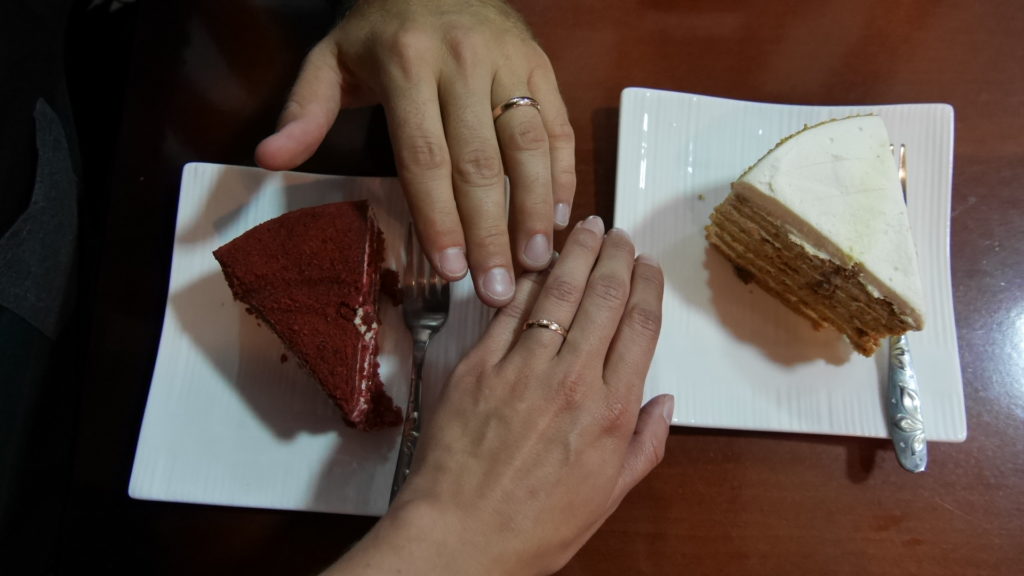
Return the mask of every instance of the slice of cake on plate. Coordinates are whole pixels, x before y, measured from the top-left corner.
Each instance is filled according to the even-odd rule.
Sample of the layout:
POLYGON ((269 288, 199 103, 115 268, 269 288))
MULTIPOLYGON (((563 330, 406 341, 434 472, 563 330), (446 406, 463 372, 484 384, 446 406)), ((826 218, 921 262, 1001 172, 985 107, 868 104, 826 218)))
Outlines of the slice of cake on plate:
POLYGON ((384 237, 366 200, 330 204, 295 210, 256 226, 214 252, 235 298, 245 304, 270 327, 316 379, 341 410, 345 422, 356 429, 369 430, 398 425, 402 414, 384 390, 378 372, 378 299, 384 247, 384 237))
POLYGON ((882 120, 876 116, 857 116, 823 122, 785 138, 736 180, 727 199, 715 208, 706 231, 708 241, 764 290, 820 328, 829 325, 845 335, 855 350, 866 356, 873 354, 883 338, 922 328, 924 307, 916 253, 888 133, 882 120))

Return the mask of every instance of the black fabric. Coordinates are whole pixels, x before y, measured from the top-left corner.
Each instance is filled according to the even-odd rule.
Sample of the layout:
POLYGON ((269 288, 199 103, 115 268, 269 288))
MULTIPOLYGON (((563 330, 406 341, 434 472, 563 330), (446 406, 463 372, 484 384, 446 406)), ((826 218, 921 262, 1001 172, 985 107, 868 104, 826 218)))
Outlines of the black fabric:
MULTIPOLYGON (((0 284, 33 301, 32 313, 0 305, 0 575, 77 573, 83 569, 111 573, 180 573, 167 564, 188 548, 199 548, 190 557, 216 556, 221 545, 202 536, 208 519, 257 517, 306 524, 271 512, 221 511, 134 501, 126 496, 131 461, 155 353, 168 267, 158 262, 169 259, 180 161, 195 160, 248 163, 257 137, 271 129, 280 101, 265 101, 266 116, 248 120, 239 139, 253 142, 240 149, 216 139, 207 148, 205 133, 167 139, 164 123, 175 115, 209 111, 211 103, 170 91, 190 84, 178 78, 192 18, 205 18, 200 25, 229 26, 203 11, 231 15, 231 9, 249 4, 230 2, 215 8, 205 0, 178 2, 111 0, 0 0, 0 238, 21 223, 32 224, 16 233, 22 241, 41 231, 44 248, 26 258, 19 241, 20 266, 0 267, 0 284), (36 197, 71 201, 62 223, 44 213, 23 220, 36 197), (50 288, 44 292, 31 288, 33 276, 50 288), (37 182, 47 182, 45 193, 37 197, 37 182), (134 276, 130 286, 120 280, 127 272, 134 276), (194 148, 175 147, 184 141, 194 148)), ((278 0, 296 20, 281 27, 310 41, 327 29, 338 5, 331 0, 278 0)), ((367 146, 390 148, 379 109, 373 120, 381 126, 367 146)), ((376 166, 357 159, 344 169, 350 172, 373 171, 376 166)), ((328 146, 320 165, 336 169, 337 155, 328 146)), ((269 553, 243 565, 260 566, 269 553)), ((324 518, 335 531, 346 527, 324 518)), ((364 533, 369 525, 357 524, 355 532, 364 533)), ((332 531, 313 528, 313 537, 332 531)))
POLYGON ((72 462, 76 387, 68 327, 75 294, 76 205, 78 200, 76 140, 64 76, 64 36, 71 0, 6 0, 0 3, 0 574, 48 574, 54 571, 72 462))
POLYGON ((0 278, 0 306, 19 315, 51 339, 55 339, 66 321, 73 272, 78 222, 77 217, 78 183, 72 165, 70 152, 62 123, 48 103, 40 98, 35 107, 36 156, 34 188, 28 205, 0 238, 0 269, 5 273, 0 278))
POLYGON ((35 125, 33 114, 37 101, 42 97, 56 110, 62 125, 69 129, 67 136, 72 143, 75 138, 71 125, 71 117, 63 74, 63 35, 71 0, 6 0, 0 3, 0 128, 0 234, 6 231, 28 205, 35 176, 35 125))
POLYGON ((0 574, 21 575, 51 574, 55 571, 64 535, 61 529, 62 520, 68 508, 68 487, 73 465, 73 441, 75 433, 76 386, 74 365, 66 360, 72 355, 73 339, 63 336, 54 342, 20 317, 0 307, 0 366, 4 367, 0 403, 0 574))

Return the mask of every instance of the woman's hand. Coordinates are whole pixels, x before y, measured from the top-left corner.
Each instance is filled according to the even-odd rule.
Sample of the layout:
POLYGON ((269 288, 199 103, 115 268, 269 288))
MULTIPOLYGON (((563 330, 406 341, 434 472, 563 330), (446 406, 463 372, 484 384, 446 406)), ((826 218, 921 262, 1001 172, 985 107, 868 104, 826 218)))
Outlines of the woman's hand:
POLYGON ((484 337, 457 367, 422 438, 412 473, 387 515, 334 569, 355 574, 363 568, 380 575, 404 568, 420 574, 544 574, 561 568, 615 509, 623 498, 662 459, 673 408, 672 396, 658 396, 641 409, 643 386, 660 330, 663 277, 660 268, 647 257, 634 258, 634 247, 626 233, 615 229, 605 235, 600 218, 592 217, 574 228, 551 273, 523 275, 513 302, 498 312, 484 337), (548 319, 569 330, 566 337, 542 326, 523 330, 524 321, 548 319))
POLYGON ((282 116, 279 130, 260 144, 255 155, 260 166, 274 170, 295 168, 313 154, 336 119, 339 109, 382 103, 385 109, 399 173, 421 241, 435 269, 448 280, 458 280, 471 270, 478 295, 487 305, 502 306, 512 301, 515 285, 512 256, 526 270, 543 270, 551 258, 553 230, 568 224, 575 187, 574 136, 550 63, 517 13, 501 0, 362 0, 308 55, 282 116), (532 96, 541 107, 515 107, 494 120, 491 110, 515 96, 532 96), (509 210, 506 214, 505 174, 510 182, 509 210))

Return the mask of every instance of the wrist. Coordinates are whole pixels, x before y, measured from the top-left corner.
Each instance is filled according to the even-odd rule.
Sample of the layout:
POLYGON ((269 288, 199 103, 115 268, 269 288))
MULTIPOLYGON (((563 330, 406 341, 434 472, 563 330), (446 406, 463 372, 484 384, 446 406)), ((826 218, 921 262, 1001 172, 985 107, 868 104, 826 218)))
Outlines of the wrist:
POLYGON ((347 576, 366 574, 382 575, 415 573, 419 575, 474 576, 481 574, 507 574, 513 567, 496 563, 491 557, 493 546, 487 546, 476 538, 464 533, 458 513, 417 500, 401 502, 380 519, 371 531, 329 570, 326 574, 343 574, 347 576))

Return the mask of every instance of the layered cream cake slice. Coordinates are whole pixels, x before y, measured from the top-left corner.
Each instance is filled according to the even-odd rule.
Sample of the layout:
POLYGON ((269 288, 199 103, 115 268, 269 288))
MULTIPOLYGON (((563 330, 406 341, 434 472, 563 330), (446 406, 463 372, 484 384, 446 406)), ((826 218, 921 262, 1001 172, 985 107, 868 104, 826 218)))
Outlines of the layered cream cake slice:
POLYGON ((731 184, 730 196, 713 211, 706 233, 708 241, 763 289, 819 328, 829 325, 845 335, 855 350, 866 356, 873 354, 883 338, 922 328, 924 303, 916 253, 886 126, 878 116, 857 116, 823 122, 785 138, 731 184))

